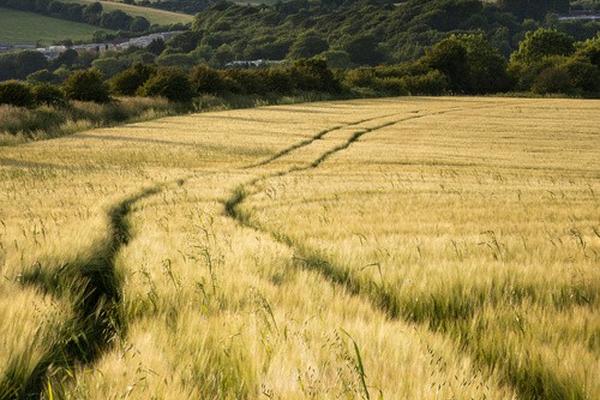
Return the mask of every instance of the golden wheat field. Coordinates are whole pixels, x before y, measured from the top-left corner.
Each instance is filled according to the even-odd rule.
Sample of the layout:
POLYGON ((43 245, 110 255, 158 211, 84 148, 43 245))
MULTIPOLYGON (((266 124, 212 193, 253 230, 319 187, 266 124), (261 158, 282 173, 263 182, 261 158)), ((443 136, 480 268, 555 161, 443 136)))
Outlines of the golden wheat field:
POLYGON ((600 100, 466 98, 409 98, 321 102, 171 117, 118 127, 92 130, 57 139, 0 148, 0 399, 600 399, 600 100))

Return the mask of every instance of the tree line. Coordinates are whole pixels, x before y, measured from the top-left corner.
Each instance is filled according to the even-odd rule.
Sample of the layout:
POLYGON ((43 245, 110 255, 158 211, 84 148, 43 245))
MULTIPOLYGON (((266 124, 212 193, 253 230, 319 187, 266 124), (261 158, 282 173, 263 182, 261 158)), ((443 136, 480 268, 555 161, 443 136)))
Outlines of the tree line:
POLYGON ((141 6, 165 10, 175 12, 180 12, 193 15, 201 11, 205 10, 208 6, 215 2, 208 0, 163 0, 159 1, 143 0, 134 1, 130 0, 129 3, 141 6))
POLYGON ((60 86, 48 84, 44 79, 29 79, 30 83, 11 81, 0 84, 0 103, 29 107, 45 104, 57 105, 69 100, 108 102, 112 96, 133 96, 162 97, 175 102, 190 102, 194 97, 206 94, 221 96, 229 94, 246 95, 287 95, 304 92, 318 92, 344 96, 475 94, 493 94, 511 92, 523 92, 593 97, 600 95, 600 36, 579 42, 562 32, 542 28, 528 33, 508 61, 502 55, 482 34, 460 34, 452 35, 428 49, 424 56, 414 61, 392 65, 346 69, 331 69, 324 58, 303 59, 294 62, 267 68, 235 69, 215 69, 203 64, 187 70, 175 67, 163 67, 152 64, 136 63, 110 76, 96 68, 82 69, 69 74, 60 86))
POLYGON ((323 60, 312 59, 298 61, 285 67, 249 70, 216 70, 204 65, 199 65, 188 71, 172 67, 160 67, 138 63, 120 72, 107 81, 106 77, 96 67, 72 72, 62 84, 55 85, 44 82, 7 81, 0 84, 0 104, 8 104, 20 107, 35 107, 43 105, 58 106, 65 105, 68 100, 73 100, 103 103, 110 102, 113 96, 128 96, 161 97, 179 103, 190 102, 194 97, 206 94, 222 95, 227 93, 243 95, 256 95, 277 94, 282 96, 302 92, 341 93, 342 89, 339 81, 323 60))
POLYGON ((568 35, 553 29, 542 28, 528 33, 508 60, 481 34, 460 34, 452 35, 427 50, 424 56, 415 61, 389 66, 367 67, 349 70, 344 75, 345 82, 350 87, 367 89, 374 93, 384 92, 391 95, 494 94, 511 92, 539 94, 558 94, 574 96, 596 97, 600 96, 600 34, 594 38, 578 42, 568 35))
POLYGON ((12 8, 13 9, 37 13, 57 18, 93 25, 112 30, 135 32, 139 33, 148 31, 151 26, 150 22, 145 18, 141 16, 132 16, 120 10, 108 11, 104 11, 101 3, 97 2, 86 5, 75 3, 70 3, 53 0, 0 0, 0 7, 12 8))
POLYGON ((273 60, 305 58, 321 55, 337 65, 345 68, 368 65, 391 64, 415 59, 423 55, 426 49, 452 34, 481 33, 506 57, 515 51, 527 32, 542 27, 556 29, 581 40, 593 37, 600 31, 600 21, 561 21, 556 17, 569 11, 569 0, 499 0, 495 2, 483 2, 479 0, 408 0, 400 2, 393 0, 326 0, 315 2, 304 0, 293 0, 272 5, 251 6, 224 2, 218 2, 197 14, 192 30, 179 47, 179 52, 195 56, 202 54, 206 61, 215 66, 235 60, 269 59, 273 60))

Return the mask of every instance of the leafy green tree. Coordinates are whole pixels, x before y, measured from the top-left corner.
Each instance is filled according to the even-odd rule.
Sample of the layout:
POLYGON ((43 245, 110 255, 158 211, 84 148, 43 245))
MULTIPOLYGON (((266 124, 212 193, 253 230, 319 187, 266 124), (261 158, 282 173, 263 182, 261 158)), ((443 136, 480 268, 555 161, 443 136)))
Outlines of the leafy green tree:
POLYGON ((85 7, 84 12, 84 14, 93 14, 100 15, 103 11, 103 7, 101 3, 99 2, 93 2, 95 3, 91 3, 85 7))
POLYGON ((100 71, 105 76, 103 77, 109 78, 129 67, 129 61, 126 59, 111 57, 106 57, 97 59, 92 62, 92 67, 100 71))
POLYGON ((129 30, 133 17, 120 10, 114 10, 114 11, 103 13, 101 18, 100 25, 106 28, 116 30, 122 30, 126 31, 129 30))
POLYGON ((268 92, 272 92, 277 93, 286 94, 290 93, 293 89, 294 85, 294 80, 289 71, 285 69, 281 68, 271 68, 265 71, 265 77, 264 82, 268 92))
POLYGON ((163 54, 156 59, 156 64, 160 66, 169 67, 169 66, 182 68, 186 69, 190 69, 195 63, 193 57, 187 54, 177 53, 170 54, 163 54))
POLYGON ((78 62, 79 54, 73 49, 68 49, 61 54, 51 63, 56 67, 65 66, 69 67, 72 66, 78 62))
POLYGON ((561 65, 554 65, 547 68, 543 69, 535 79, 531 88, 534 93, 543 94, 548 94, 552 93, 561 94, 565 94, 572 92, 572 88, 568 71, 568 70, 561 65))
POLYGON ((37 84, 32 87, 32 93, 35 104, 43 104, 57 107, 64 106, 66 103, 65 94, 59 87, 44 83, 42 84, 37 84))
POLYGON ((200 39, 200 35, 197 32, 187 31, 182 33, 175 36, 168 41, 167 46, 172 49, 176 52, 181 53, 187 53, 195 49, 198 45, 200 39))
POLYGON ((523 41, 520 42, 518 50, 511 56, 511 62, 517 62, 530 63, 538 61, 544 57, 557 55, 564 56, 572 54, 575 51, 573 38, 566 34, 553 29, 541 28, 535 31, 527 33, 523 41))
POLYGON ((48 67, 48 63, 46 58, 40 52, 34 51, 23 51, 15 54, 16 73, 16 77, 20 79, 24 79, 30 74, 37 71, 44 69, 48 67))
POLYGON ((36 51, 23 51, 19 52, 0 55, 0 80, 19 79, 24 79, 29 75, 39 70, 46 69, 48 65, 46 58, 40 53, 36 51))
POLYGON ((98 30, 93 33, 92 40, 97 43, 100 43, 109 41, 114 39, 116 35, 106 32, 107 31, 98 30))
POLYGON ((361 65, 374 65, 382 63, 385 59, 385 55, 381 50, 377 39, 372 35, 361 35, 350 39, 344 44, 344 49, 349 55, 352 62, 361 65))
POLYGON ((600 93, 600 67, 591 63, 587 60, 579 58, 570 58, 561 66, 566 70, 569 77, 569 81, 574 90, 585 93, 600 93))
POLYGON ((129 96, 133 96, 138 90, 152 75, 155 71, 154 67, 150 65, 146 65, 138 63, 114 76, 110 83, 110 86, 113 92, 120 95, 129 96))
POLYGON ((595 38, 589 39, 582 43, 577 47, 576 56, 579 58, 584 58, 588 60, 592 64, 600 68, 600 32, 595 38))
POLYGON ((211 60, 211 63, 218 66, 222 66, 229 62, 233 61, 235 58, 235 54, 231 46, 226 44, 223 44, 216 49, 211 60))
POLYGON ((151 26, 150 22, 145 18, 140 16, 135 16, 131 21, 130 25, 129 26, 129 30, 133 32, 144 32, 148 30, 151 26))
POLYGON ((194 94, 190 81, 186 73, 180 69, 174 68, 163 68, 159 70, 140 88, 139 93, 144 96, 160 96, 172 101, 183 102, 188 102, 193 98, 194 94))
POLYGON ((92 69, 73 72, 67 79, 63 85, 63 89, 66 95, 70 99, 84 101, 91 101, 100 103, 104 103, 110 101, 109 91, 108 87, 104 81, 102 74, 98 70, 92 69))
POLYGON ((310 58, 329 49, 329 44, 321 35, 314 31, 307 31, 296 38, 289 51, 288 57, 293 59, 310 58))
POLYGON ((340 84, 331 71, 329 70, 325 61, 320 59, 306 59, 297 61, 291 68, 291 74, 294 78, 298 89, 308 91, 318 91, 323 92, 336 93, 340 91, 340 84))
POLYGON ((48 9, 48 13, 51 15, 59 17, 62 13, 64 9, 65 4, 59 1, 51 1, 49 4, 48 9))
POLYGON ((372 87, 376 78, 375 71, 373 68, 362 67, 360 68, 352 69, 345 72, 344 76, 344 80, 345 84, 351 87, 355 87, 366 88, 372 87))
POLYGON ((401 78, 404 88, 412 95, 440 95, 445 93, 448 88, 448 84, 447 77, 439 71, 433 70, 424 74, 408 75, 401 78))
POLYGON ((140 63, 145 64, 153 64, 155 61, 156 57, 153 53, 149 52, 144 49, 140 49, 140 50, 134 52, 128 55, 127 58, 130 62, 132 64, 140 63))
POLYGON ((205 63, 209 61, 213 56, 214 51, 213 50, 210 46, 203 45, 199 45, 196 49, 189 53, 188 54, 193 57, 194 60, 198 62, 205 63))
POLYGON ((190 75, 190 80, 195 92, 199 94, 207 93, 212 94, 216 94, 224 90, 225 90, 225 85, 221 76, 218 71, 211 68, 205 65, 197 65, 192 71, 190 75))
POLYGON ((490 44, 483 34, 470 34, 459 36, 467 52, 468 74, 468 80, 467 91, 474 94, 495 93, 504 91, 509 89, 510 85, 510 80, 507 73, 507 62, 497 49, 490 44))
POLYGON ((453 36, 440 42, 428 50, 424 58, 424 62, 431 68, 439 70, 447 76, 450 82, 450 88, 454 91, 462 91, 467 87, 468 81, 467 73, 468 63, 467 49, 458 36, 453 36))
POLYGON ((37 83, 59 83, 61 79, 47 69, 42 69, 31 74, 26 77, 28 82, 37 83))
POLYGON ((563 77, 569 73, 559 65, 565 63, 566 57, 571 55, 575 52, 574 41, 570 36, 552 29, 541 28, 526 34, 525 38, 520 42, 518 50, 511 55, 508 67, 508 72, 516 84, 515 89, 520 90, 533 90, 539 93, 565 93, 569 80, 563 77), (549 81, 553 78, 558 79, 555 86, 549 81))
POLYGON ((164 50, 166 46, 163 40, 159 38, 157 38, 152 41, 147 48, 148 51, 156 55, 160 55, 164 50))
POLYGON ((510 83, 506 70, 506 62, 498 50, 493 47, 482 34, 467 34, 465 35, 453 35, 433 46, 426 54, 422 61, 429 67, 438 70, 445 74, 449 81, 450 88, 453 92, 474 94, 489 93, 495 93, 508 89, 510 83))
POLYGON ((319 55, 320 57, 324 58, 329 68, 338 69, 342 69, 349 68, 352 64, 350 57, 348 53, 342 50, 330 50, 325 52, 324 52, 319 55))
POLYGON ((21 82, 15 81, 8 81, 0 83, 0 104, 6 104, 21 107, 28 107, 33 105, 34 103, 33 95, 29 86, 21 82))

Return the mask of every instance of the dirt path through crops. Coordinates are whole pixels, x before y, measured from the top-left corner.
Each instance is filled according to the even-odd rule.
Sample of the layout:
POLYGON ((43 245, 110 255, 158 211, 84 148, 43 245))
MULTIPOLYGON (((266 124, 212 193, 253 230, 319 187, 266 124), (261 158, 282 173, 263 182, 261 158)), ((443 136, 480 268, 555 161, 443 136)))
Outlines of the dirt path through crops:
MULTIPOLYGON (((95 253, 88 262, 82 265, 69 265, 52 272, 47 271, 40 265, 27 269, 21 278, 22 284, 38 286, 42 291, 59 297, 68 293, 68 297, 73 299, 71 306, 75 314, 73 319, 65 323, 60 338, 45 354, 29 376, 23 377, 15 364, 14 371, 9 370, 5 377, 0 383, 0 400, 20 398, 41 398, 47 389, 48 374, 52 372, 54 379, 59 379, 76 365, 92 363, 100 357, 121 334, 126 322, 122 320, 121 301, 121 284, 115 271, 115 260, 121 248, 129 243, 131 236, 127 219, 130 212, 137 202, 163 192, 167 188, 175 184, 181 187, 192 175, 165 183, 156 184, 148 188, 143 189, 112 206, 107 213, 110 233, 109 240, 95 249, 95 253)), ((389 114, 335 126, 324 130, 308 139, 294 144, 271 157, 245 169, 267 165, 297 149, 307 146, 334 131, 387 117, 389 114)))

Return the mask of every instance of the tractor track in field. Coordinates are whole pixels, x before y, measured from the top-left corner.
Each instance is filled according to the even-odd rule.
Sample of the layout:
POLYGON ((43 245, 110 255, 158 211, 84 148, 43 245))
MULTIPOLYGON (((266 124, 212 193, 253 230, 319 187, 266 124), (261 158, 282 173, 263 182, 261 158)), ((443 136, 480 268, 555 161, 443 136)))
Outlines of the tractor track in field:
POLYGON ((89 364, 98 359, 126 328, 126 321, 122 319, 121 300, 121 285, 115 266, 116 258, 121 248, 129 243, 131 239, 127 217, 135 203, 162 192, 166 186, 175 183, 180 186, 185 183, 186 178, 151 186, 130 196, 110 207, 107 213, 109 225, 109 239, 95 250, 95 254, 82 264, 66 264, 54 271, 45 271, 40 263, 24 271, 20 279, 21 284, 36 286, 44 292, 59 297, 66 295, 73 299, 71 303, 74 315, 72 319, 62 324, 57 340, 27 376, 20 374, 18 365, 11 365, 0 382, 0 400, 19 399, 39 399, 49 387, 48 375, 51 369, 55 379, 63 379, 68 370, 76 365, 89 364))
MULTIPOLYGON (((315 169, 332 156, 348 148, 366 134, 407 121, 456 112, 464 110, 463 108, 452 108, 436 112, 413 115, 388 122, 368 128, 364 128, 355 132, 343 143, 323 153, 313 161, 303 166, 295 166, 288 169, 275 172, 254 178, 236 188, 231 195, 224 203, 225 214, 243 226, 270 235, 277 241, 293 249, 295 253, 301 255, 301 259, 308 260, 314 258, 307 256, 306 251, 290 238, 281 233, 270 231, 259 224, 251 221, 251 216, 238 209, 243 202, 259 192, 256 189, 248 192, 247 187, 254 187, 260 183, 276 177, 281 177, 298 172, 315 169)), ((336 274, 327 261, 323 260, 314 260, 313 266, 332 282, 344 286, 354 295, 358 295, 364 292, 361 288, 360 283, 347 273, 342 276, 336 274)), ((315 141, 323 138, 329 133, 344 127, 338 127, 322 131, 310 140, 303 141, 291 146, 287 149, 280 152, 278 157, 272 157, 264 162, 255 164, 245 167, 246 170, 254 165, 265 165, 297 149, 308 146, 315 141)), ((398 317, 398 312, 392 306, 393 302, 391 298, 386 297, 378 300, 375 305, 393 319, 398 317)), ((352 123, 346 126, 356 126, 364 121, 352 123)), ((372 121, 379 118, 372 118, 365 121, 372 121)))
MULTIPOLYGON (((36 286, 45 292, 58 296, 68 293, 74 300, 71 305, 75 314, 72 320, 65 323, 54 346, 46 352, 31 373, 25 376, 19 374, 18 365, 10 366, 0 382, 0 400, 19 399, 42 399, 50 379, 62 379, 76 365, 89 364, 97 360, 126 329, 126 321, 122 319, 121 298, 121 284, 115 269, 116 258, 121 248, 129 243, 131 239, 127 218, 135 203, 163 192, 166 187, 175 183, 181 187, 191 176, 183 178, 155 185, 132 195, 112 206, 107 213, 110 233, 109 240, 101 245, 86 263, 67 265, 53 272, 44 270, 40 264, 26 270, 21 279, 21 284, 36 286), (47 376, 52 371, 53 377, 47 376)), ((349 276, 336 276, 334 268, 322 259, 312 259, 299 245, 283 235, 268 231, 259 225, 251 222, 250 217, 237 208, 246 200, 257 192, 246 192, 246 188, 273 178, 316 168, 332 156, 346 149, 368 133, 407 121, 461 111, 465 108, 455 107, 441 111, 411 115, 375 126, 357 130, 343 143, 325 152, 310 163, 254 178, 241 186, 224 203, 226 214, 243 226, 266 233, 295 250, 296 254, 305 255, 306 266, 317 270, 334 283, 345 287, 355 294, 364 294, 363 288, 349 276)), ((397 113, 364 119, 328 128, 309 138, 294 144, 264 160, 237 170, 246 170, 267 165, 291 153, 326 137, 329 133, 380 119, 392 117, 397 113)), ((376 305, 390 316, 397 318, 390 309, 385 309, 384 304, 392 304, 390 299, 380 299, 376 305)), ((487 105, 482 107, 492 107, 496 105, 487 105)))
MULTIPOLYGON (((229 198, 223 202, 226 215, 245 227, 270 235, 277 241, 286 245, 295 250, 299 250, 297 245, 288 237, 280 233, 270 231, 256 223, 252 223, 249 215, 239 210, 239 208, 245 200, 258 193, 258 190, 250 191, 246 188, 254 187, 259 183, 278 177, 282 177, 294 173, 314 169, 318 167, 330 157, 348 148, 366 134, 407 121, 456 112, 464 110, 464 108, 455 108, 429 113, 418 114, 391 121, 369 128, 364 128, 355 132, 343 143, 323 153, 313 161, 303 166, 294 166, 288 169, 277 171, 254 178, 237 187, 229 198)), ((273 156, 261 162, 249 165, 242 169, 248 169, 266 165, 296 150, 309 145, 316 141, 324 138, 328 133, 362 123, 388 117, 390 115, 385 115, 355 122, 321 131, 310 139, 299 142, 285 149, 273 156)), ((350 290, 354 294, 358 294, 359 290, 358 283, 352 283, 347 277, 343 279, 333 279, 335 283, 348 285, 350 290)), ((389 309, 383 309, 389 315, 398 316, 389 309)), ((487 105, 482 108, 493 107, 493 105, 487 105)))
MULTIPOLYGON (((252 218, 252 213, 240 210, 240 207, 247 199, 260 192, 255 186, 273 178, 286 176, 298 172, 315 169, 332 156, 345 150, 366 134, 410 120, 462 111, 462 107, 447 110, 410 116, 354 132, 345 142, 323 153, 316 159, 304 166, 295 166, 288 169, 274 172, 252 179, 237 187, 224 203, 225 214, 241 226, 269 236, 293 250, 294 258, 301 268, 317 272, 328 281, 345 289, 352 295, 361 297, 383 312, 391 320, 401 319, 409 323, 429 322, 429 331, 449 335, 443 328, 444 321, 417 320, 403 306, 395 295, 373 283, 362 281, 347 268, 331 263, 325 257, 283 233, 271 230, 252 218)), ((527 366, 514 366, 511 360, 494 366, 482 350, 469 343, 468 338, 458 337, 462 349, 466 350, 476 363, 486 368, 501 367, 505 376, 506 381, 523 399, 538 398, 561 398, 586 399, 585 391, 581 387, 568 388, 568 382, 564 382, 550 371, 545 369, 529 375, 528 383, 518 380, 521 374, 528 375, 527 366), (546 387, 547 382, 551 383, 550 387, 546 387), (533 388, 529 383, 534 381, 533 388)), ((260 163, 249 165, 247 169, 257 166, 263 166, 300 148, 308 146, 316 140, 322 139, 329 133, 343 128, 339 127, 320 132, 314 139, 301 142, 260 163)), ((501 106, 494 104, 474 108, 487 108, 501 106)))
POLYGON ((305 147, 322 138, 332 132, 375 120, 396 115, 397 114, 388 114, 379 116, 339 125, 321 131, 315 135, 302 141, 296 143, 286 148, 266 159, 250 165, 243 167, 243 169, 250 169, 267 165, 300 148, 305 147))
MULTIPOLYGON (((40 263, 26 270, 20 279, 22 284, 36 286, 44 292, 59 297, 67 293, 74 298, 71 305, 75 315, 72 319, 63 324, 58 339, 27 376, 21 375, 17 364, 10 366, 0 382, 0 400, 27 399, 40 399, 49 386, 48 374, 52 369, 53 379, 62 379, 74 365, 94 363, 126 329, 126 321, 122 319, 121 302, 121 284, 115 270, 116 257, 122 247, 127 245, 131 239, 127 217, 135 203, 162 192, 165 187, 173 183, 182 186, 191 176, 169 182, 155 185, 130 196, 111 207, 107 213, 109 224, 109 240, 101 245, 90 259, 81 264, 65 265, 53 272, 45 271, 40 263)), ((312 137, 289 147, 266 160, 259 162, 255 166, 264 166, 299 148, 307 146, 331 132, 389 116, 389 114, 335 126, 324 130, 312 137)))

